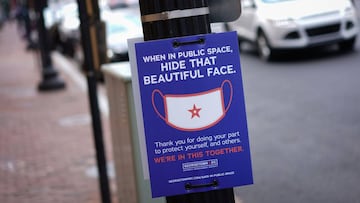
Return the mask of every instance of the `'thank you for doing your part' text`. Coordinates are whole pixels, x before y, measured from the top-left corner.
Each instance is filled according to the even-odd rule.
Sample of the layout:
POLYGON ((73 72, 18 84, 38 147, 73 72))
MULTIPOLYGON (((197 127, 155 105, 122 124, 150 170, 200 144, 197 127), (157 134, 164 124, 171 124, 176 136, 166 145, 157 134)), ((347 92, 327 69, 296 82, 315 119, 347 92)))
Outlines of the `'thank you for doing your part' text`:
POLYGON ((220 47, 212 47, 204 49, 191 50, 160 54, 144 56, 142 58, 145 64, 152 63, 159 63, 159 67, 161 72, 158 74, 143 75, 143 85, 151 85, 165 83, 198 79, 206 77, 214 77, 224 75, 232 74, 236 73, 236 71, 233 64, 218 64, 217 60, 220 54, 225 54, 232 53, 233 51, 230 46, 224 46, 220 47))

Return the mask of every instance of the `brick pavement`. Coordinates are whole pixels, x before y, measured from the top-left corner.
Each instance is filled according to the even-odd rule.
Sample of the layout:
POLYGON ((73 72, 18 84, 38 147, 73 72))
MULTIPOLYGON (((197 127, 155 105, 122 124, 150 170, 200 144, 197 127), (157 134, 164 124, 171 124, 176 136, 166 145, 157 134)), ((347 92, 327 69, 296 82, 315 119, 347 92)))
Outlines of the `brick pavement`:
MULTIPOLYGON (((16 24, 6 24, 0 32, 0 203, 98 203, 100 197, 97 179, 88 176, 86 171, 90 168, 95 166, 94 149, 89 112, 88 102, 86 93, 81 90, 64 74, 60 73, 61 77, 66 81, 67 89, 43 93, 37 91, 37 86, 40 80, 40 71, 39 56, 33 52, 25 51, 25 44, 16 31, 16 24)), ((109 151, 109 135, 106 118, 102 118, 108 151, 109 151)), ((112 190, 114 201, 116 198, 114 192, 114 187, 112 183, 112 190)))

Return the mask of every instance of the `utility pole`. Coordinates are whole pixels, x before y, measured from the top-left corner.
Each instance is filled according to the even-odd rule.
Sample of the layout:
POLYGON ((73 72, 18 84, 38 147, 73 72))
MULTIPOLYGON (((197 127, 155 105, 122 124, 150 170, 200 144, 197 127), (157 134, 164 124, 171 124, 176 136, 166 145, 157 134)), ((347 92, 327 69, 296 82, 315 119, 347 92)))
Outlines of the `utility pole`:
POLYGON ((32 2, 35 3, 36 19, 38 35, 39 44, 39 48, 41 60, 42 70, 42 81, 39 83, 38 88, 39 91, 46 91, 57 90, 65 88, 65 84, 63 80, 58 77, 58 72, 54 69, 50 55, 50 52, 48 36, 44 21, 43 11, 47 4, 47 0, 36 0, 32 2))
POLYGON ((111 203, 111 198, 107 173, 105 150, 103 139, 103 134, 100 114, 97 96, 97 74, 96 70, 99 70, 100 66, 100 58, 98 52, 98 39, 97 26, 100 22, 100 18, 98 2, 97 0, 77 0, 79 12, 81 37, 82 45, 84 56, 84 63, 88 86, 88 92, 92 119, 92 123, 96 155, 98 169, 102 203, 111 203))
MULTIPOLYGON (((151 40, 178 37, 202 34, 207 34, 211 32, 210 25, 208 0, 139 0, 140 4, 141 16, 144 35, 144 41, 151 40)), ((235 203, 233 188, 229 189, 216 190, 200 193, 195 193, 166 197, 167 203, 235 203)), ((215 185, 203 185, 206 187, 216 186, 217 183, 212 183, 215 185)), ((195 186, 199 188, 203 186, 195 186)))
POLYGON ((144 39, 147 40, 159 39, 192 35, 209 33, 211 32, 210 28, 209 11, 207 0, 140 0, 140 6, 144 35, 144 39))

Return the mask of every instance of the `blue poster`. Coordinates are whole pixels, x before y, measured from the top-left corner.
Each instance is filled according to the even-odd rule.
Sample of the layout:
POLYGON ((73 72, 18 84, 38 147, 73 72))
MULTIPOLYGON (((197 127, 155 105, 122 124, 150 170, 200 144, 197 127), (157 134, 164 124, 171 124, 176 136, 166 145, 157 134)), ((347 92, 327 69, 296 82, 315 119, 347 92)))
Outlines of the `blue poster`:
POLYGON ((237 36, 235 32, 201 35, 144 42, 135 44, 138 81, 139 85, 149 168, 151 187, 153 197, 168 196, 229 188, 253 183, 248 135, 241 70, 237 36))

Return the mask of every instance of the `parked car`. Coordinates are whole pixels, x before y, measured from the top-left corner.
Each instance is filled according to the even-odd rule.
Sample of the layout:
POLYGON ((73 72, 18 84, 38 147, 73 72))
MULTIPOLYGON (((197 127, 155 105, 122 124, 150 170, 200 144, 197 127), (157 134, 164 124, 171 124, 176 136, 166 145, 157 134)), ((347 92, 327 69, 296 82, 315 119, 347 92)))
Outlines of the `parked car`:
MULTIPOLYGON (((142 30, 140 16, 139 6, 136 2, 130 4, 123 2, 120 4, 111 4, 111 6, 105 1, 100 1, 99 5, 101 20, 105 23, 107 54, 110 62, 128 60, 128 56, 127 39, 130 38, 142 36, 142 30)), ((82 60, 80 44, 81 37, 80 32, 80 23, 77 3, 75 1, 64 4, 59 10, 61 16, 62 16, 58 27, 60 50, 65 54, 72 57, 76 57, 82 60)))
POLYGON ((358 19, 355 7, 351 0, 257 0, 241 0, 242 6, 242 13, 239 19, 233 22, 227 24, 228 28, 237 31, 240 41, 250 41, 256 45, 260 59, 269 60, 280 50, 298 49, 303 48, 326 45, 337 44, 341 51, 348 51, 353 50, 358 32, 358 19))
POLYGON ((122 6, 112 6, 111 10, 103 13, 102 18, 106 24, 106 28, 107 54, 110 62, 125 61, 129 61, 128 52, 128 44, 127 40, 130 38, 137 38, 143 36, 142 26, 140 18, 140 12, 138 2, 133 4, 122 4, 122 6))

